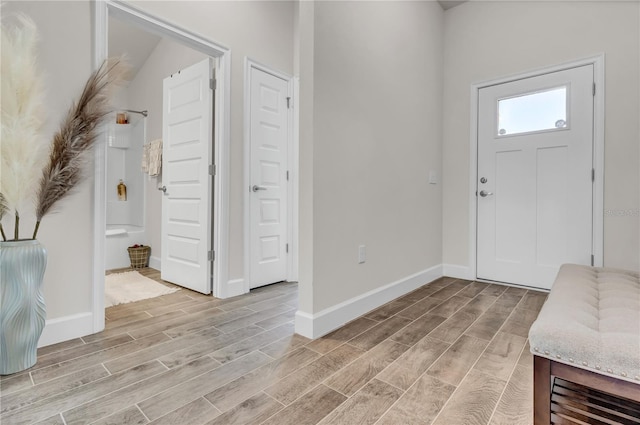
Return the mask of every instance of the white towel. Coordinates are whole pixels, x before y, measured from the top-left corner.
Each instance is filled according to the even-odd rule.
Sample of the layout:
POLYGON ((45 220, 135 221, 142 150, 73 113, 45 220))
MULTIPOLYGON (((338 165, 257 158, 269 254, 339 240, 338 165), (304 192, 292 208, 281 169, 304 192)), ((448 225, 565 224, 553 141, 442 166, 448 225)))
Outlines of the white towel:
POLYGON ((141 168, 143 172, 144 173, 148 173, 149 169, 149 149, 150 145, 148 144, 143 145, 141 164, 141 168))
POLYGON ((162 139, 157 139, 149 142, 148 163, 148 172, 150 176, 155 176, 159 175, 161 170, 162 164, 162 139))

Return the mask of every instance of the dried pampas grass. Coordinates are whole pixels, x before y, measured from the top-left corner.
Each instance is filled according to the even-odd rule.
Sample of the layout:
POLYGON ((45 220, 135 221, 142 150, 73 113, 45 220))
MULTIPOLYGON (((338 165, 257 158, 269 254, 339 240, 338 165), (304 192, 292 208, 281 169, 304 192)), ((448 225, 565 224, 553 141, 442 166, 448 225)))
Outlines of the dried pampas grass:
POLYGON ((123 81, 123 77, 128 68, 118 59, 106 61, 90 76, 78 101, 71 108, 61 126, 60 130, 55 134, 48 161, 43 171, 37 196, 36 216, 37 221, 32 239, 36 238, 40 223, 43 217, 80 182, 83 174, 83 164, 87 161, 86 154, 94 145, 98 135, 98 127, 106 116, 110 112, 109 99, 112 89, 123 81))
MULTIPOLYGON (((0 221, 5 214, 13 213, 15 217, 14 241, 19 239, 20 209, 25 200, 30 199, 36 192, 36 225, 32 236, 35 240, 43 217, 81 181, 85 163, 91 159, 86 156, 96 142, 100 124, 110 111, 109 98, 115 85, 121 83, 128 68, 119 58, 106 61, 89 78, 78 101, 73 105, 63 121, 60 129, 54 136, 48 158, 46 157, 48 145, 41 139, 41 130, 44 119, 43 96, 43 83, 38 74, 36 64, 37 30, 33 21, 24 15, 17 15, 15 24, 8 27, 6 19, 2 19, 0 77, 1 84, 0 193, 0 221)), ((0 222, 0 231, 5 241, 5 235, 0 222)))
POLYGON ((37 72, 36 53, 38 36, 34 22, 26 16, 16 15, 16 23, 12 28, 2 24, 0 65, 1 97, 0 176, 0 191, 4 197, 6 212, 13 211, 17 212, 33 194, 35 189, 46 152, 46 144, 42 142, 40 131, 44 120, 43 95, 43 82, 37 72))

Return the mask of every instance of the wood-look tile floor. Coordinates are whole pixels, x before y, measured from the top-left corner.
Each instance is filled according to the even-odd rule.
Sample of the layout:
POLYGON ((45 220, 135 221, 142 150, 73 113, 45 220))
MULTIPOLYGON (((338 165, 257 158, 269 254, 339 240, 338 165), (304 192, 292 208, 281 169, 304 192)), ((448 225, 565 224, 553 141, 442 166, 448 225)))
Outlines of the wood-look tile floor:
MULTIPOLYGON (((532 359, 527 341, 528 331, 547 295, 523 289, 443 278, 372 311, 324 337, 313 341, 295 334, 293 323, 297 300, 297 284, 283 283, 254 290, 243 296, 222 300, 185 290, 157 298, 109 308, 104 332, 39 349, 38 363, 28 371, 0 378, 0 424, 13 424, 227 424, 303 425, 308 424, 446 425, 483 424, 527 425, 532 423, 532 359)), ((145 275, 160 280, 157 272, 146 269, 145 275)))

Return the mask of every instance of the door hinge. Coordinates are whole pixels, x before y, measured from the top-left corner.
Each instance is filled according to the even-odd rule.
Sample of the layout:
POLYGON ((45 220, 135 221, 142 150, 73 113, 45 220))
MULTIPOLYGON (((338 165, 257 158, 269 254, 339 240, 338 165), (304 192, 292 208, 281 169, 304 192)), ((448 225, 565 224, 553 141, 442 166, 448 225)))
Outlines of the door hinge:
POLYGON ((291 107, 291 97, 287 97, 286 99, 287 103, 287 109, 290 109, 291 107))
POLYGON ((288 253, 289 251, 289 246, 288 242, 285 246, 285 252, 288 253))
POLYGON ((592 93, 594 97, 596 94, 596 84, 594 81, 592 88, 592 93))
POLYGON ((211 250, 209 251, 208 252, 208 261, 214 261, 215 259, 215 251, 211 250))
POLYGON ((596 169, 592 168, 591 179, 592 177, 592 182, 595 182, 595 170, 596 169))
POLYGON ((287 169, 286 174, 286 180, 289 181, 289 172, 287 169))
POLYGON ((216 90, 217 82, 218 81, 214 78, 211 78, 210 81, 210 89, 212 90, 216 90))
POLYGON ((594 266, 594 256, 592 253, 591 258, 591 264, 589 265, 594 266))
POLYGON ((214 164, 210 164, 209 167, 209 175, 214 176, 216 175, 216 165, 214 164))

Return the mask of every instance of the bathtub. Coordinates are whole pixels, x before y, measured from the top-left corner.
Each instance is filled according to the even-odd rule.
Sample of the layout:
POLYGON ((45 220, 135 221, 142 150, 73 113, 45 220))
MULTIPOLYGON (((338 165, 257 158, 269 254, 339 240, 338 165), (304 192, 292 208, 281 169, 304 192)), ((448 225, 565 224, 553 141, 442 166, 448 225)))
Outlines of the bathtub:
POLYGON ((147 244, 146 233, 144 227, 128 225, 107 225, 105 233, 106 242, 105 247, 105 269, 109 270, 129 267, 130 263, 127 248, 135 244, 147 244))

